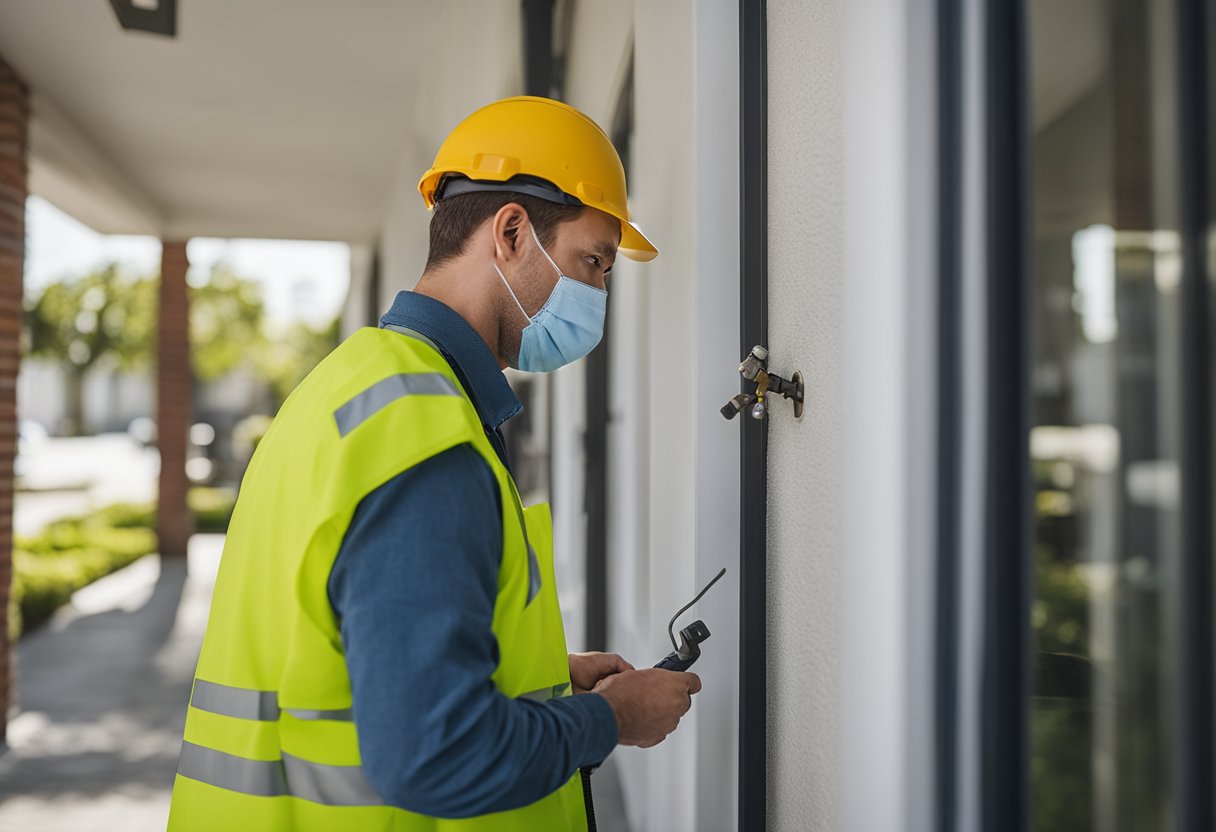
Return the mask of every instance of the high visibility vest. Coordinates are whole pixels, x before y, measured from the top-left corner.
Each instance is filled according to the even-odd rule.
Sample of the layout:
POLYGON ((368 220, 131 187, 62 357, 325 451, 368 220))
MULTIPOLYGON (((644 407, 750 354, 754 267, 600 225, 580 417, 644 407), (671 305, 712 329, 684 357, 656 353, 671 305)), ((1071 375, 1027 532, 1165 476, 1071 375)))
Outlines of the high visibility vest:
POLYGON ((490 444, 474 406, 436 347, 418 334, 367 328, 357 331, 320 364, 289 397, 255 452, 245 476, 226 540, 188 711, 169 821, 169 830, 402 830, 408 832, 526 832, 587 829, 583 792, 577 771, 560 789, 526 807, 469 819, 436 819, 385 805, 363 774, 352 706, 352 692, 337 620, 327 597, 328 578, 346 530, 359 501, 386 481, 444 450, 465 443, 475 447, 493 471, 501 493, 503 550, 492 626, 501 659, 491 679, 503 695, 544 700, 571 692, 566 647, 553 576, 551 521, 547 504, 524 509, 512 478, 490 444))

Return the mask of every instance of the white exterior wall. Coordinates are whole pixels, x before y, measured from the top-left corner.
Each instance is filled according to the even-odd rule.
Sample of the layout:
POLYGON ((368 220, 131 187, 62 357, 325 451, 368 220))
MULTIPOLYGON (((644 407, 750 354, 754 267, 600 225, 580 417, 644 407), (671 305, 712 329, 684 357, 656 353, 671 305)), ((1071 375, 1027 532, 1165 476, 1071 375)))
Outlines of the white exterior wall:
POLYGON ((844 632, 841 681, 844 691, 841 827, 886 828, 919 832, 937 828, 934 812, 934 698, 937 475, 941 461, 937 452, 938 175, 936 6, 929 0, 871 0, 849 4, 845 28, 845 350, 845 487, 844 632), (875 790, 888 798, 874 801, 875 790))
MULTIPOLYGON (((717 411, 738 385, 738 121, 737 4, 728 0, 635 4, 632 18, 635 98, 630 189, 632 214, 662 250, 659 259, 645 266, 619 260, 612 281, 609 453, 609 647, 642 667, 668 654, 666 622, 723 565, 729 574, 681 623, 702 617, 713 633, 696 668, 706 685, 678 732, 651 750, 617 749, 615 756, 633 832, 694 830, 710 832, 735 829, 738 581, 738 424, 725 421, 717 411)), ((581 1, 572 8, 566 99, 608 126, 627 70, 630 20, 608 4, 581 1)), ((572 485, 563 472, 581 467, 581 450, 562 438, 583 425, 580 366, 556 374, 554 458, 557 499, 572 485)), ((558 503, 558 537, 569 518, 558 503)), ((581 546, 580 526, 571 530, 569 544, 581 546)))
MULTIPOLYGON (((644 396, 635 409, 647 422, 649 455, 642 469, 649 482, 648 524, 642 540, 647 559, 638 565, 648 584, 647 606, 636 610, 639 641, 618 646, 639 664, 656 661, 671 650, 663 633, 668 617, 695 593, 695 386, 694 317, 696 264, 693 213, 695 146, 693 95, 693 5, 690 1, 635 5, 635 135, 631 208, 663 251, 658 260, 638 270, 644 282, 642 300, 647 305, 647 353, 637 358, 649 369, 644 396)), ((635 832, 695 829, 694 764, 698 755, 697 736, 686 726, 653 750, 621 749, 617 751, 631 824, 635 832)), ((710 641, 698 671, 710 666, 710 641)))
POLYGON ((696 587, 703 585, 724 567, 729 571, 719 584, 697 605, 696 616, 705 619, 713 634, 696 669, 706 686, 696 702, 695 824, 687 828, 706 830, 734 830, 737 813, 739 600, 739 422, 723 419, 719 409, 738 389, 739 335, 739 119, 738 4, 727 0, 695 3, 693 16, 695 165, 694 266, 690 276, 695 288, 693 331, 694 403, 694 515, 696 587))
POLYGON ((794 421, 789 404, 775 402, 769 427, 768 708, 768 753, 769 827, 774 830, 831 830, 850 827, 840 824, 842 582, 845 502, 843 492, 845 424, 842 410, 844 347, 844 163, 842 50, 844 3, 840 0, 811 4, 790 0, 768 2, 769 367, 785 377, 800 369, 806 381, 806 409, 801 422, 794 421))
POLYGON ((771 419, 769 449, 769 685, 768 728, 769 828, 775 830, 916 830, 932 828, 932 640, 935 349, 934 208, 933 8, 919 0, 856 0, 810 4, 789 0, 771 0, 768 6, 769 248, 770 367, 784 376, 801 369, 807 380, 807 412, 799 424, 782 408, 771 419))

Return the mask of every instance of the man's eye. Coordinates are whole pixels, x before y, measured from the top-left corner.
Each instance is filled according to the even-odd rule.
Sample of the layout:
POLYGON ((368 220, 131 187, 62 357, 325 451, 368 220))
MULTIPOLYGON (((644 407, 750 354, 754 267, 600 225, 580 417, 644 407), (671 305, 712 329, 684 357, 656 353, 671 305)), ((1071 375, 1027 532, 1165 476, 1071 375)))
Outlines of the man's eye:
POLYGON ((592 255, 588 257, 592 262, 595 267, 599 268, 602 262, 600 256, 592 255))

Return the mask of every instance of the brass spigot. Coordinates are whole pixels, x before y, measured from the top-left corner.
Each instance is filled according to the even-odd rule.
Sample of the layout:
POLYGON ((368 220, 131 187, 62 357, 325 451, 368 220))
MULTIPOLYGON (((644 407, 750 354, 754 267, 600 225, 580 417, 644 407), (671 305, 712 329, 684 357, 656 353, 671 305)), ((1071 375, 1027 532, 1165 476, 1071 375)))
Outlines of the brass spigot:
POLYGON ((804 385, 800 372, 795 372, 792 379, 788 380, 767 370, 769 351, 762 346, 756 345, 739 365, 738 371, 743 378, 755 384, 754 392, 743 392, 731 398, 721 409, 722 416, 730 420, 746 407, 751 406, 750 415, 757 420, 764 420, 770 409, 765 394, 774 393, 793 401, 795 419, 802 416, 804 397, 804 385))

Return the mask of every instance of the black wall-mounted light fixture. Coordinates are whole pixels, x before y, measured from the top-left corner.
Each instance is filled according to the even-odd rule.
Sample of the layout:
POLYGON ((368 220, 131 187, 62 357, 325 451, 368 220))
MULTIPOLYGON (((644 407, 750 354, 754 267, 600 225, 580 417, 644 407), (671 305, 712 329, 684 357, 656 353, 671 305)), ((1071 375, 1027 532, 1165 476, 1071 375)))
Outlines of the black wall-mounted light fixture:
POLYGON ((176 0, 109 0, 111 5, 121 26, 126 30, 147 32, 172 37, 176 37, 176 0))

